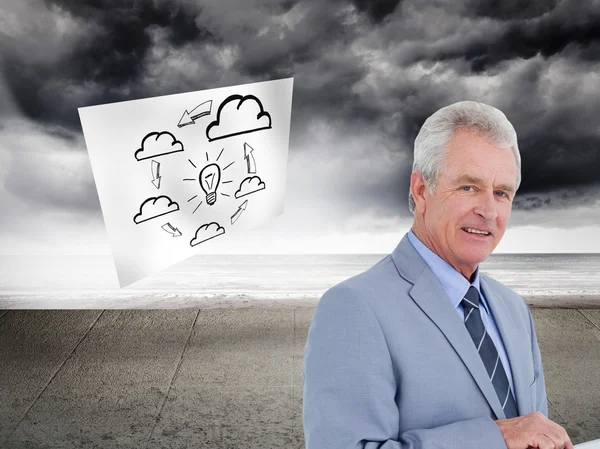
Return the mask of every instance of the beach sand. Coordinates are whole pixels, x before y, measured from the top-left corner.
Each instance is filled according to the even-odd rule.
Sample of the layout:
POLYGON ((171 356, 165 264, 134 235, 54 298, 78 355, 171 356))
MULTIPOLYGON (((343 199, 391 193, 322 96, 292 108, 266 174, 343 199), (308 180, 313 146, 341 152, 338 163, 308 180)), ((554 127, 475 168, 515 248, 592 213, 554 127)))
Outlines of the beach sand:
MULTIPOLYGON (((0 447, 15 448, 35 447, 172 448, 202 447, 217 448, 304 448, 302 419, 302 365, 304 349, 316 299, 256 301, 241 296, 239 302, 220 298, 199 302, 192 297, 180 298, 187 308, 148 310, 0 310, 0 386, 0 447)), ((600 308, 585 308, 573 298, 556 298, 540 307, 532 300, 531 307, 545 370, 550 418, 565 427, 574 443, 600 438, 600 308)))

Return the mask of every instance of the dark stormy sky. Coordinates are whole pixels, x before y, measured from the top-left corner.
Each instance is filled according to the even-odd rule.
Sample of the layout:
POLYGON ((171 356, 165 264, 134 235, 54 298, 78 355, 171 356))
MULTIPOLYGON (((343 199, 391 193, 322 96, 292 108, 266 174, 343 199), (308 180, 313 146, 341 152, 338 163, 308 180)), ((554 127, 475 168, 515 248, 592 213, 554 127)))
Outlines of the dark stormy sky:
POLYGON ((522 157, 522 184, 515 200, 509 228, 497 251, 567 252, 600 251, 600 5, 599 1, 435 0, 366 1, 362 0, 214 0, 210 1, 52 0, 2 1, 0 20, 0 253, 109 253, 108 241, 77 112, 78 107, 294 76, 294 92, 285 214, 262 228, 249 233, 234 245, 240 251, 389 252, 413 222, 406 203, 414 139, 425 118, 441 107, 465 99, 485 102, 501 109, 516 128, 522 157))

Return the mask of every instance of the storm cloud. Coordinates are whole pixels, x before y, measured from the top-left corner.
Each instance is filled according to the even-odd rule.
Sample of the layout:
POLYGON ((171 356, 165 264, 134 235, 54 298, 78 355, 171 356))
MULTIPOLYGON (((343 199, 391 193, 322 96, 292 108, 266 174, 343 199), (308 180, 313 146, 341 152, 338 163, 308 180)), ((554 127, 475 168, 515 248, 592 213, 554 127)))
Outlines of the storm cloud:
MULTIPOLYGON (((406 203, 414 139, 425 118, 441 107, 465 99, 485 102, 501 109, 516 128, 522 157, 522 184, 514 204, 517 217, 534 217, 541 212, 588 206, 590 217, 600 217, 599 206, 593 195, 600 187, 600 13, 593 0, 569 1, 546 0, 524 4, 515 0, 454 2, 450 0, 412 1, 315 0, 183 1, 51 0, 11 2, 0 9, 0 117, 4 118, 0 133, 0 157, 7 162, 0 170, 0 201, 7 204, 17 198, 24 204, 77 213, 100 209, 90 169, 85 165, 65 181, 66 170, 81 166, 85 153, 77 107, 293 76, 295 80, 290 147, 290 171, 302 169, 298 161, 319 161, 303 177, 290 175, 290 197, 302 202, 289 207, 321 210, 326 202, 332 222, 354 223, 363 214, 388 220, 411 217, 406 203), (35 132, 35 148, 28 147, 19 137, 17 124, 35 132), (43 188, 24 181, 36 176, 43 188)), ((24 216, 27 207, 13 210, 11 217, 24 216)))

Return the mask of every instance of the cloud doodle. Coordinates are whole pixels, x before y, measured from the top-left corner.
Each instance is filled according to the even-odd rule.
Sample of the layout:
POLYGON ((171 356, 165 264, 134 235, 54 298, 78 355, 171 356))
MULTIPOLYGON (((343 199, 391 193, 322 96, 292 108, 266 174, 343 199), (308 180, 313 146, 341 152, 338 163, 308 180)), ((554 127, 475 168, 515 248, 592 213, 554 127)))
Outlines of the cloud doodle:
POLYGON ((141 204, 139 212, 133 218, 134 223, 139 224, 148 220, 174 212, 179 211, 179 204, 172 200, 167 196, 162 195, 158 197, 151 197, 147 199, 141 204))
POLYGON ((239 189, 235 193, 235 198, 239 198, 256 192, 265 189, 266 185, 260 178, 259 176, 252 176, 244 179, 241 183, 239 189))
POLYGON ((211 222, 203 225, 198 228, 193 239, 189 242, 192 247, 223 234, 225 233, 225 229, 215 222, 211 222))
POLYGON ((178 152, 184 151, 183 144, 174 137, 174 135, 167 131, 161 132, 152 132, 148 134, 143 138, 140 149, 135 152, 135 158, 139 161, 150 158, 178 152))
POLYGON ((244 96, 236 94, 228 97, 221 104, 218 109, 216 120, 210 123, 206 130, 206 134, 209 141, 211 141, 272 128, 271 115, 265 111, 262 104, 258 98, 253 95, 244 96))

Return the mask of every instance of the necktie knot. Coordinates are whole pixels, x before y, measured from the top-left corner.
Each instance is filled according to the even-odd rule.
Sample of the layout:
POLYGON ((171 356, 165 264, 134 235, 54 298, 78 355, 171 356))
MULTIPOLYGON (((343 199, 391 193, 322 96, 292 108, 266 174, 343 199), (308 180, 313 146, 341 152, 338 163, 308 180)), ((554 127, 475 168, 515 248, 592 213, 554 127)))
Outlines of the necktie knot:
POLYGON ((480 301, 480 297, 477 289, 472 285, 467 292, 465 296, 461 302, 464 308, 469 308, 467 309, 475 308, 479 308, 480 301))

